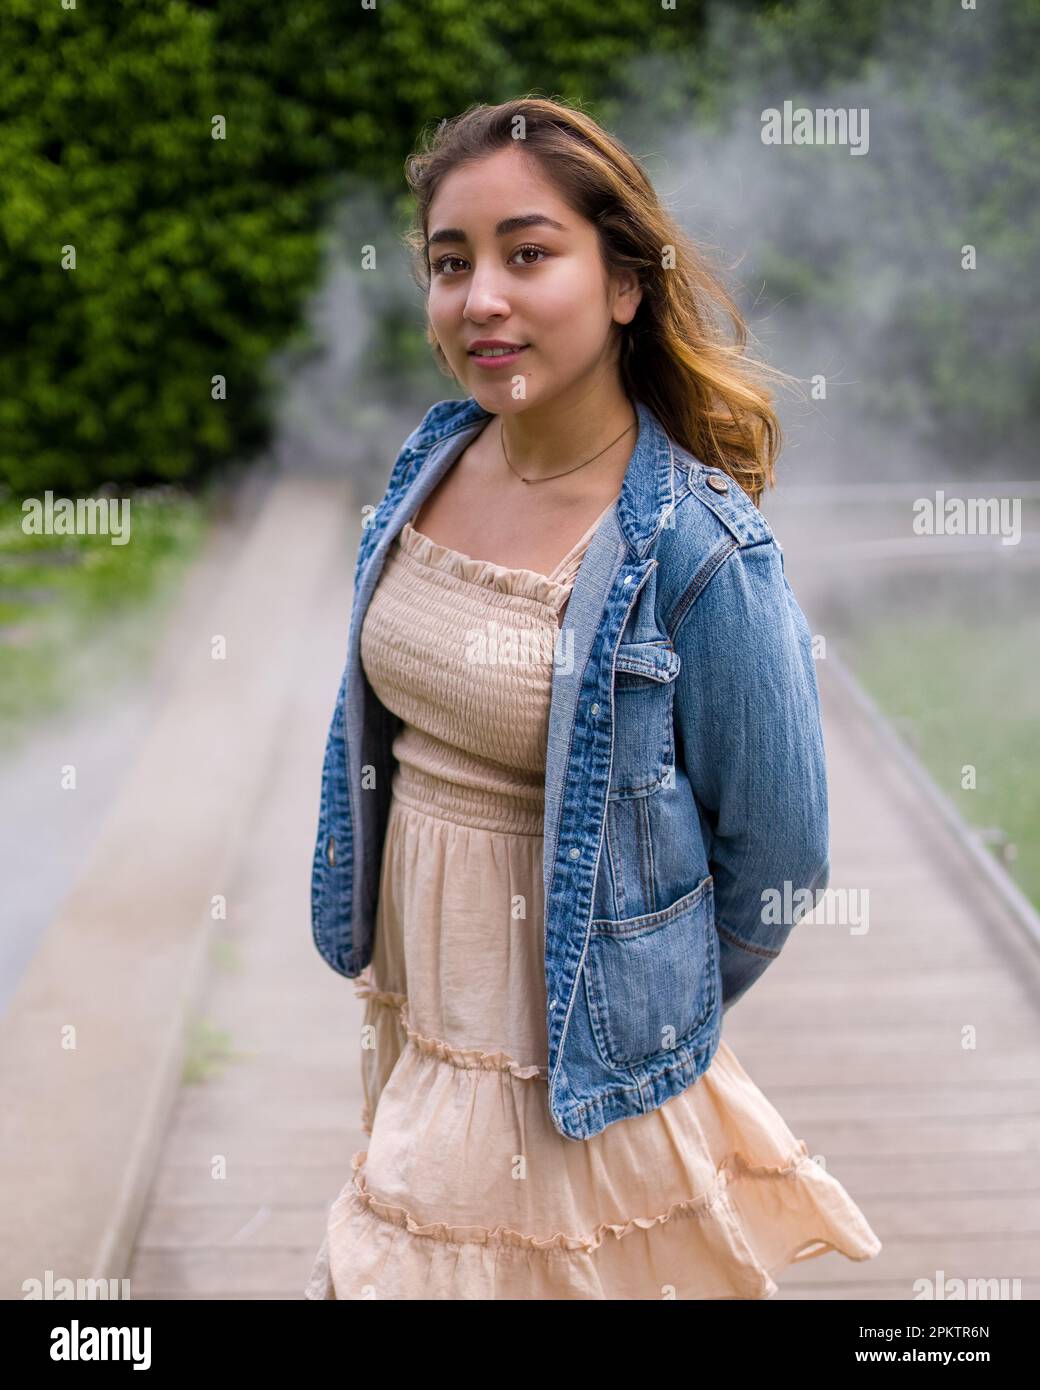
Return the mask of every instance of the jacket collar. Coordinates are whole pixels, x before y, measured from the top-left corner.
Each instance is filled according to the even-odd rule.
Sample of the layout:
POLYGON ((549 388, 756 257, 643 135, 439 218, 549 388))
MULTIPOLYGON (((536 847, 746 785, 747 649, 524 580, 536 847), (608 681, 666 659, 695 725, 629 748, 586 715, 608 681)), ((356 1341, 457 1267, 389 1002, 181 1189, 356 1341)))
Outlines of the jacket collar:
MULTIPOLYGON (((689 461, 678 467, 673 444, 655 413, 643 401, 635 401, 639 427, 635 448, 624 479, 617 505, 617 520, 628 545, 641 560, 680 496, 679 490, 686 481, 689 461)), ((431 410, 426 432, 416 440, 416 448, 435 444, 466 429, 475 437, 474 425, 493 417, 471 396, 463 401, 443 402, 444 410, 431 410)), ((434 469, 438 479, 446 469, 448 460, 444 460, 444 466, 434 469)), ((429 480, 430 492, 435 481, 429 480)))

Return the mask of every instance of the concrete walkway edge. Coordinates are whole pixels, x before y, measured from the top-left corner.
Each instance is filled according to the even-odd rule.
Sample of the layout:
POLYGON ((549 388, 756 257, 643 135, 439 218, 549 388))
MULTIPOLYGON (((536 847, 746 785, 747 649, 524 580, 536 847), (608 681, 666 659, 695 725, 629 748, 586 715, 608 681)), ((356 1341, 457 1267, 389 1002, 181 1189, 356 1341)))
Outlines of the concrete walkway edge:
POLYGON ((207 972, 213 928, 212 898, 226 892, 268 774, 274 737, 307 630, 299 615, 311 605, 334 551, 344 545, 349 488, 285 475, 276 477, 247 533, 223 567, 218 587, 189 582, 171 625, 181 646, 173 662, 163 649, 174 684, 99 833, 95 854, 53 920, 0 1025, 0 1078, 5 1102, 0 1120, 0 1207, 4 1239, 0 1259, 0 1298, 22 1298, 28 1279, 112 1279, 124 1276, 172 1104, 179 1088, 193 1003, 207 972), (212 643, 219 634, 227 641, 226 660, 213 660, 212 643))

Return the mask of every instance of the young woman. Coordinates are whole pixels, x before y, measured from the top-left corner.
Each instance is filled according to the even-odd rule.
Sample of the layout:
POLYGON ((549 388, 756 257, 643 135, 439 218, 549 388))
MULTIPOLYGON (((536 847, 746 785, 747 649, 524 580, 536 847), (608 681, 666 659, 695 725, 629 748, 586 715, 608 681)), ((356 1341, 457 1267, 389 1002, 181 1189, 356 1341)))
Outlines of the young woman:
POLYGON ((465 111, 408 162, 431 346, 467 395, 435 405, 403 446, 359 552, 348 658, 328 740, 313 881, 314 938, 321 954, 366 1000, 361 1054, 368 1142, 332 1209, 305 1296, 320 1299, 768 1298, 783 1265, 833 1249, 856 1261, 877 1255, 881 1242, 838 1181, 817 1165, 721 1039, 722 1015, 776 957, 798 914, 779 920, 762 906, 769 895, 825 888, 829 875, 826 780, 810 634, 783 573, 782 555, 756 503, 771 478, 780 435, 769 397, 742 353, 747 333, 738 311, 660 204, 639 164, 591 118, 562 102, 528 99, 465 111), (723 338, 719 310, 737 327, 735 346, 723 338))

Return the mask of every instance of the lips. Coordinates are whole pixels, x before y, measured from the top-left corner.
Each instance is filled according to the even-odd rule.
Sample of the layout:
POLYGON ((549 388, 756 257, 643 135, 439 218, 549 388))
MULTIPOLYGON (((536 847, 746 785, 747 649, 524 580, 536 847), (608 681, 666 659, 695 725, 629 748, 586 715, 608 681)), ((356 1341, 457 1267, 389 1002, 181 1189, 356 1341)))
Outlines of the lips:
POLYGON ((519 359, 523 352, 527 350, 528 345, 518 345, 514 347, 511 346, 503 350, 486 354, 476 349, 469 349, 468 354, 478 370, 486 372, 504 371, 512 367, 519 359))

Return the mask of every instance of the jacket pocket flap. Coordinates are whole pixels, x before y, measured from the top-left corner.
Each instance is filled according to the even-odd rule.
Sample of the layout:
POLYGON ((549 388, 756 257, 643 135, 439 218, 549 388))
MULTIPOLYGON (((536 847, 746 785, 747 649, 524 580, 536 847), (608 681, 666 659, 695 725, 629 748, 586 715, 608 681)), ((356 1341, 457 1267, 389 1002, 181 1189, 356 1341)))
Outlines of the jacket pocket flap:
POLYGON ((655 641, 622 644, 618 647, 614 666, 615 672, 625 672, 646 677, 657 682, 669 682, 677 676, 681 663, 678 653, 670 646, 655 641))

